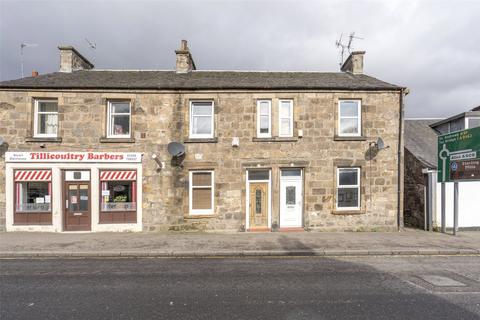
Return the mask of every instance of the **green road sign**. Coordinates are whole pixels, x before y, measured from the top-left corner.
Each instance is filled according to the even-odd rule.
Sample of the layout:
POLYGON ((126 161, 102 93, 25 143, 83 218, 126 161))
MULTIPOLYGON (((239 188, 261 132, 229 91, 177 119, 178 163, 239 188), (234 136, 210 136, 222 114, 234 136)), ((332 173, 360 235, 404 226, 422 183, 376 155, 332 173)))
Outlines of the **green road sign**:
POLYGON ((442 135, 438 136, 438 182, 449 182, 467 180, 480 180, 480 127, 474 128, 442 135))

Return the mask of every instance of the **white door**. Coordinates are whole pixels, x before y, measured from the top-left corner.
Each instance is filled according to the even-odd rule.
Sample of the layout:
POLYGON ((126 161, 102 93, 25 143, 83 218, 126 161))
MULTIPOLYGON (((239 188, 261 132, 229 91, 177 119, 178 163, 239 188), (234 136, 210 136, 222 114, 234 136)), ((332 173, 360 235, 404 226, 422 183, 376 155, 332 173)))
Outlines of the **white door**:
POLYGON ((302 184, 303 186, 301 171, 300 169, 289 169, 287 170, 282 170, 281 174, 280 189, 281 192, 280 197, 280 228, 302 227, 303 197, 302 184))

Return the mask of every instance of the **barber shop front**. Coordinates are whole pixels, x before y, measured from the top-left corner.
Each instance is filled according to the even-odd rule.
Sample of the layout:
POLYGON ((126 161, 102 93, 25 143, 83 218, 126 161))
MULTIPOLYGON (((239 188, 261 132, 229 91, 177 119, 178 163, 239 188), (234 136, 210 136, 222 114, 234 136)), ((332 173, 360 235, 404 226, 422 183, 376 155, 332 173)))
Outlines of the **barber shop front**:
POLYGON ((76 231, 142 231, 142 153, 94 152, 6 152, 6 231, 44 231, 53 232, 76 231))

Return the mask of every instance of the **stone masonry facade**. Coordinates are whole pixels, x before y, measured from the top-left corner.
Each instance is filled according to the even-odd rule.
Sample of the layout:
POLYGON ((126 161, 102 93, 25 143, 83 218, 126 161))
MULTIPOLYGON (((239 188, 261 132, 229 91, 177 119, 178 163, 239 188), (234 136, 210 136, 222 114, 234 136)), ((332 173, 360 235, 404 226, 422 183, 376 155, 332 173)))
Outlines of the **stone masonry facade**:
MULTIPOLYGON (((272 168, 272 182, 278 181, 278 168, 294 165, 305 169, 305 226, 312 229, 331 230, 383 230, 396 228, 397 178, 396 152, 398 140, 398 92, 234 92, 170 93, 101 92, 3 91, 0 95, 0 133, 9 144, 9 150, 36 151, 77 151, 81 150, 100 151, 120 151, 125 150, 144 153, 143 172, 143 205, 145 230, 184 230, 188 229, 239 230, 245 222, 245 169, 260 166, 272 168), (274 100, 286 97, 294 99, 294 132, 303 129, 303 137, 284 142, 255 141, 256 100, 268 98, 274 100), (186 143, 186 156, 183 170, 171 165, 166 146, 170 141, 186 141, 188 137, 188 104, 191 99, 212 99, 215 103, 215 129, 218 142, 206 143, 186 143), (207 218, 188 218, 188 170, 194 168, 215 169, 215 216, 207 218), (61 143, 46 143, 46 149, 40 149, 40 143, 24 141, 31 136, 32 101, 33 97, 58 98, 61 143), (360 166, 362 170, 361 200, 362 210, 354 214, 338 214, 334 211, 335 185, 335 166, 360 166), (131 99, 134 107, 132 118, 134 143, 117 143, 99 142, 104 135, 106 116, 106 99, 131 99), (338 98, 362 99, 363 127, 367 141, 334 141, 338 98), (368 142, 380 135, 390 148, 380 153, 372 161, 368 160, 368 142), (152 152, 157 154, 168 164, 162 172, 157 172, 157 165, 151 158, 152 152), (232 148, 231 142, 233 136, 240 137, 240 147, 232 148)), ((5 176, 3 163, 1 172, 0 197, 1 221, 5 222, 5 176)), ((277 195, 273 193, 272 221, 278 221, 277 195)))
POLYGON ((405 166, 404 191, 405 195, 404 200, 404 222, 406 226, 419 228, 423 229, 425 226, 425 198, 426 176, 422 171, 426 166, 420 161, 407 149, 405 149, 405 166))
MULTIPOLYGON (((209 90, 71 89, 0 89, 0 135, 8 144, 8 151, 110 151, 143 153, 142 167, 143 175, 143 231, 187 231, 191 230, 240 231, 245 229, 246 209, 246 170, 250 168, 270 168, 272 176, 272 227, 279 223, 279 181, 280 169, 290 167, 301 168, 304 173, 303 225, 307 230, 330 231, 369 231, 397 229, 398 165, 398 151, 401 90, 229 90, 225 89, 209 90), (215 171, 214 216, 189 216, 189 174, 190 169, 207 169, 215 171), (342 166, 361 167, 361 190, 360 211, 335 211, 336 185, 336 168, 342 166), (32 137, 33 102, 35 98, 56 98, 58 102, 59 139, 47 142, 35 141, 32 137), (132 139, 112 142, 105 138, 108 99, 127 99, 132 105, 131 125, 132 139), (193 100, 209 100, 214 102, 214 139, 200 142, 189 139, 189 103, 193 100), (336 136, 338 120, 338 103, 340 99, 361 99, 362 135, 361 139, 340 139, 336 136), (293 99, 294 130, 291 138, 278 138, 278 114, 275 110, 279 99, 293 99), (270 99, 272 103, 272 139, 256 138, 257 99, 270 99), (173 141, 184 143, 187 152, 182 167, 175 166, 166 146, 173 141), (380 136, 389 148, 379 151, 373 158, 369 150, 371 141, 375 141, 380 136), (155 153, 166 166, 161 171, 152 157, 155 153), (232 147, 232 137, 239 137, 239 147, 232 147)), ((5 161, 0 163, 0 227, 4 230, 6 201, 5 188, 5 161)), ((400 189, 400 208, 403 209, 403 190, 400 189)))

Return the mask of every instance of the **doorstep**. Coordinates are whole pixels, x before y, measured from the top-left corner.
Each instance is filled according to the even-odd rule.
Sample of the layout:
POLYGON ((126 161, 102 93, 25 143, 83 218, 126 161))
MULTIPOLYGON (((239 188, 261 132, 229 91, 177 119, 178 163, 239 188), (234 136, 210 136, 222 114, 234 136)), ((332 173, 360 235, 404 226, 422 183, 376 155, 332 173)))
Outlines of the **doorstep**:
POLYGON ((251 228, 249 228, 248 227, 247 232, 270 232, 272 231, 271 228, 265 227, 255 227, 251 228))
POLYGON ((282 228, 279 228, 279 232, 305 232, 305 229, 302 227, 286 227, 282 228))

